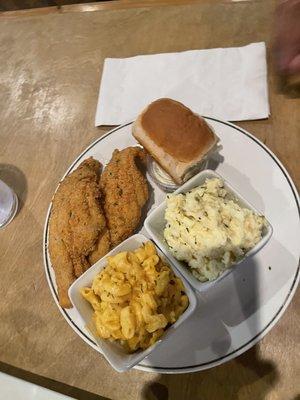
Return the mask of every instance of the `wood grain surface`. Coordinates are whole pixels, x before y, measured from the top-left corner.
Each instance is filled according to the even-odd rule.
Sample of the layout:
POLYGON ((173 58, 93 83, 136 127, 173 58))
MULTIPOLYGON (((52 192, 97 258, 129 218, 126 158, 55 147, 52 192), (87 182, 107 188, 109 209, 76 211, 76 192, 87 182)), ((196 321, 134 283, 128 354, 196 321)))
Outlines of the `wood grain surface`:
POLYGON ((298 292, 280 322, 258 345, 234 360, 216 368, 198 373, 172 376, 133 371, 122 374, 113 371, 103 358, 80 339, 68 325, 55 305, 45 278, 42 254, 43 227, 49 203, 59 180, 75 157, 88 145, 109 128, 94 128, 94 119, 103 62, 105 57, 126 57, 140 54, 243 45, 257 41, 266 41, 268 47, 269 87, 271 117, 266 120, 239 123, 268 145, 284 164, 299 187, 300 183, 299 155, 300 145, 300 98, 292 98, 280 92, 277 79, 271 63, 271 24, 275 0, 253 2, 170 5, 118 9, 89 12, 70 12, 29 15, 0 16, 0 177, 9 183, 17 192, 21 205, 18 215, 8 227, 0 231, 0 369, 82 399, 99 399, 103 396, 111 399, 190 400, 233 399, 246 400, 299 400, 300 389, 299 385, 300 367, 299 363, 300 341, 299 319, 300 297, 298 292))

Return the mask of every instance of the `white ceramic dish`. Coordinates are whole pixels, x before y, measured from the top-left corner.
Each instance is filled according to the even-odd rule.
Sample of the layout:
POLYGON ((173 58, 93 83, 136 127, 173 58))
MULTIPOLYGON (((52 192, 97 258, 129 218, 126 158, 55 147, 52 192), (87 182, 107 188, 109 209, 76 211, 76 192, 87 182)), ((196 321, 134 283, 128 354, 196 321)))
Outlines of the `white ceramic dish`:
MULTIPOLYGON (((201 282, 195 278, 187 264, 174 258, 165 239, 164 240, 163 232, 166 225, 165 215, 166 207, 166 200, 155 209, 152 212, 145 220, 145 227, 147 231, 156 244, 159 246, 194 289, 201 292, 209 289, 231 273, 237 265, 241 264, 246 258, 254 255, 265 246, 270 239, 273 231, 271 224, 267 220, 267 224, 262 233, 262 239, 249 251, 245 255, 245 257, 228 269, 223 272, 218 278, 212 281, 201 282)), ((237 201, 240 206, 250 209, 259 214, 259 211, 245 199, 222 177, 214 171, 210 170, 204 170, 193 177, 174 192, 174 194, 185 193, 192 189, 201 185, 205 182, 206 179, 215 178, 221 178, 224 182, 224 187, 237 201)))
MULTIPOLYGON (((300 203, 296 188, 290 176, 280 161, 266 146, 250 133, 231 123, 206 117, 207 121, 219 136, 222 149, 210 158, 209 168, 217 171, 228 181, 263 214, 267 217, 273 227, 273 234, 268 244, 254 256, 246 259, 242 268, 235 268, 231 274, 209 290, 196 295, 198 300, 195 312, 167 342, 161 344, 159 348, 134 367, 148 372, 178 374, 198 371, 218 366, 240 355, 261 340, 280 319, 292 299, 298 285, 300 273, 299 262, 300 212, 300 203)), ((84 159, 93 156, 104 165, 110 160, 113 149, 138 145, 131 133, 133 123, 129 123, 112 130, 106 134, 97 138, 72 162, 65 175, 71 173, 84 159)), ((48 252, 48 227, 51 208, 50 204, 45 223, 43 247, 45 272, 50 290, 61 314, 78 336, 97 352, 102 352, 75 308, 65 309, 59 305, 55 275, 48 252)), ((149 215, 165 198, 166 194, 148 177, 151 197, 145 215, 149 215)), ((147 235, 145 228, 141 226, 137 231, 147 235)))
MULTIPOLYGON (((94 339, 99 347, 100 351, 116 371, 123 372, 128 370, 145 358, 163 342, 167 342, 174 332, 179 329, 180 325, 193 313, 196 307, 196 297, 189 285, 172 265, 172 264, 156 246, 159 256, 167 261, 176 276, 179 276, 183 283, 189 300, 189 306, 176 322, 168 328, 163 336, 152 346, 145 350, 129 354, 124 351, 120 345, 100 338, 94 335, 94 339)), ((90 287, 94 278, 107 264, 106 257, 124 251, 131 251, 136 249, 149 240, 144 235, 136 234, 127 239, 111 251, 90 268, 73 283, 69 289, 69 294, 70 300, 84 322, 85 326, 91 326, 93 311, 90 305, 80 294, 79 290, 84 287, 90 287)))

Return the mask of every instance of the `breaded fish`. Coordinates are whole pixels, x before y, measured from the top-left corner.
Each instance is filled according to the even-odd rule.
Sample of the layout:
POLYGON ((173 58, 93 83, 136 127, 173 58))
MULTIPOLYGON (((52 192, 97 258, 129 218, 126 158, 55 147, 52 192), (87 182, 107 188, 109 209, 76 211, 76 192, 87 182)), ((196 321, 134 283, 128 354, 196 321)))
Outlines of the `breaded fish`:
POLYGON ((145 163, 146 155, 143 149, 139 147, 129 147, 120 151, 114 150, 112 158, 105 168, 100 180, 100 184, 103 195, 105 214, 110 235, 111 244, 113 248, 132 234, 139 224, 143 207, 147 201, 149 196, 147 182, 138 165, 145 163))
POLYGON ((91 265, 95 264, 96 262, 109 252, 111 246, 110 233, 107 227, 105 227, 105 228, 100 234, 96 243, 95 249, 91 252, 88 258, 91 265))
POLYGON ((88 158, 78 168, 64 179, 60 184, 53 198, 49 227, 49 251, 52 264, 55 271, 58 290, 59 301, 62 307, 72 307, 68 295, 68 289, 74 280, 90 267, 89 255, 97 248, 97 254, 92 259, 100 258, 107 253, 110 247, 109 238, 105 241, 105 245, 99 246, 98 240, 107 230, 105 217, 100 202, 100 194, 99 181, 101 168, 101 164, 92 158, 88 158))

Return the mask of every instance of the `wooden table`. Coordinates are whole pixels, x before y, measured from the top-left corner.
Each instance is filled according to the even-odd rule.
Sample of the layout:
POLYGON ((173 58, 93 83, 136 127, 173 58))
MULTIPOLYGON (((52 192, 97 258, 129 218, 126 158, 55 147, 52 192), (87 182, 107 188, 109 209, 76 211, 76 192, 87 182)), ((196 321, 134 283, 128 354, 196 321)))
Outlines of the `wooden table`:
MULTIPOLYGON (((4 230, 0 230, 0 369, 81 399, 100 399, 96 394, 113 399, 177 399, 198 400, 225 399, 256 400, 299 399, 299 362, 300 342, 299 319, 300 299, 299 292, 278 324, 257 346, 234 360, 214 369, 187 375, 162 375, 133 371, 122 374, 115 373, 104 360, 75 334, 62 317, 52 298, 45 278, 42 255, 43 227, 48 206, 57 183, 69 165, 84 148, 108 129, 94 127, 94 118, 103 61, 105 57, 125 57, 133 55, 227 46, 238 46, 257 41, 266 41, 270 58, 272 15, 276 1, 225 3, 173 0, 156 2, 150 1, 113 3, 67 7, 0 14, 0 176, 14 187, 21 201, 21 208, 15 220, 4 230)), ((238 124, 253 133, 271 148, 285 165, 296 183, 300 185, 299 154, 300 101, 278 93, 273 68, 269 62, 269 85, 271 116, 268 120, 245 122, 238 124)))

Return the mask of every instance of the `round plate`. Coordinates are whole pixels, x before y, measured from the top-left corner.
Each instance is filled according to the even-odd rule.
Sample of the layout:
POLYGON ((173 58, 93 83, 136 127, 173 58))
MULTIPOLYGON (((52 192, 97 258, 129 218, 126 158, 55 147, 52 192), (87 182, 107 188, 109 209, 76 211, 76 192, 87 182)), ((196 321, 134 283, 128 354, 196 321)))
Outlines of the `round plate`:
MULTIPOLYGON (((206 118, 221 140, 222 150, 210 162, 210 168, 215 169, 252 204, 267 217, 274 229, 273 235, 269 243, 255 256, 247 260, 229 276, 204 294, 197 294, 198 304, 194 313, 168 342, 163 344, 136 367, 145 371, 153 371, 161 373, 182 373, 198 371, 219 365, 234 358, 247 350, 264 337, 280 318, 294 295, 299 279, 299 239, 300 235, 299 212, 299 199, 294 185, 287 172, 275 155, 255 137, 235 125, 211 118, 206 118)), ((131 133, 131 122, 109 132, 92 143, 74 162, 67 171, 66 176, 85 159, 92 156, 105 165, 110 160, 112 152, 115 148, 120 149, 137 144, 131 133)), ((50 205, 45 225, 44 236, 44 260, 47 279, 54 298, 62 314, 73 329, 95 350, 99 349, 88 332, 76 311, 61 308, 58 303, 55 276, 47 251, 49 214, 51 209, 50 205)), ((163 200, 166 194, 148 178, 154 193, 151 197, 149 211, 163 200)), ((146 234, 143 228, 140 233, 146 234)))

